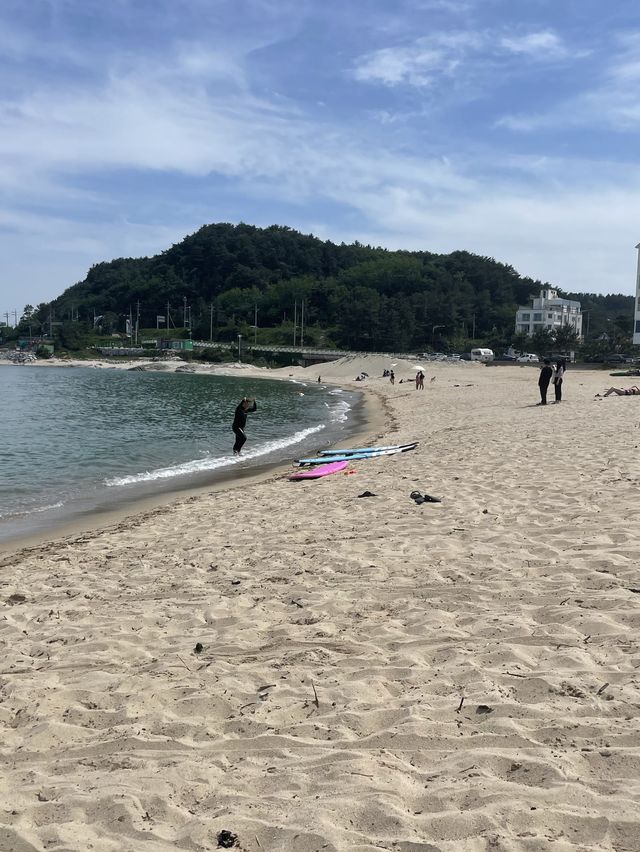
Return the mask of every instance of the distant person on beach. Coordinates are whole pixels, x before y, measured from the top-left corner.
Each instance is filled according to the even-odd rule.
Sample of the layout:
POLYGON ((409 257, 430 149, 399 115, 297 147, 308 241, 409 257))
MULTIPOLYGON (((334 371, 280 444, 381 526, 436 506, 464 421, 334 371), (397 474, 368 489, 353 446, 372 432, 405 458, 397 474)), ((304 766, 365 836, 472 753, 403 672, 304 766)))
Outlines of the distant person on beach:
POLYGON ((317 382, 320 383, 321 383, 321 376, 318 376, 317 382))
POLYGON ((389 374, 390 383, 393 385, 395 384, 395 375, 393 370, 391 370, 390 369, 389 374))
POLYGON ((561 402, 562 398, 562 391, 563 379, 566 369, 566 359, 559 359, 556 364, 552 379, 554 385, 555 397, 555 403, 561 402))
POLYGON ((553 374, 553 370, 549 359, 544 359, 543 366, 540 372, 538 384, 540 392, 541 402, 537 405, 547 405, 547 392, 553 374))
POLYGON ((247 413, 257 411, 257 405, 255 399, 245 397, 236 408, 232 429, 236 437, 236 440, 233 449, 234 454, 240 454, 243 446, 247 439, 244 431, 247 419, 247 413))
POLYGON ((425 376, 422 370, 419 370, 416 375, 415 384, 416 382, 416 390, 424 390, 424 380, 425 376))
MULTIPOLYGON (((602 396, 607 397, 613 394, 621 396, 624 395, 640 395, 640 390, 637 386, 633 386, 629 388, 620 388, 612 387, 607 390, 602 396)), ((600 394, 596 394, 596 397, 600 397, 600 394)))

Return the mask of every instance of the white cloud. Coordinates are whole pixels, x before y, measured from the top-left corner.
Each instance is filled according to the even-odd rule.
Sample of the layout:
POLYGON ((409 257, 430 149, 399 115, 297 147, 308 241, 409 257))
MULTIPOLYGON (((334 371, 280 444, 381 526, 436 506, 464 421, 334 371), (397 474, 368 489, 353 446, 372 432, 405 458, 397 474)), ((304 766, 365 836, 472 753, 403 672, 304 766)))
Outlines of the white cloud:
POLYGON ((361 199, 362 209, 368 212, 372 227, 356 229, 341 237, 394 248, 406 248, 443 252, 464 249, 513 265, 521 274, 552 283, 571 291, 632 293, 634 287, 636 254, 634 248, 638 240, 638 230, 634 218, 640 186, 640 175, 636 174, 632 180, 618 185, 587 185, 581 192, 562 186, 551 192, 548 186, 518 194, 507 184, 491 187, 478 185, 473 192, 434 204, 427 195, 394 189, 361 199))
POLYGON ((563 41, 553 32, 547 30, 518 36, 503 37, 500 41, 501 46, 510 52, 517 54, 523 54, 537 59, 562 58, 568 55, 568 51, 563 41))
POLYGON ((464 75, 469 79, 486 69, 495 69, 496 65, 504 64, 516 57, 523 57, 540 62, 556 61, 569 57, 584 56, 583 52, 575 51, 571 54, 568 48, 558 35, 548 30, 516 35, 499 35, 492 31, 454 30, 435 33, 415 39, 409 43, 380 49, 359 57, 355 64, 354 77, 361 82, 376 82, 388 86, 407 85, 417 87, 423 87, 431 85, 440 78, 464 75))
POLYGON ((592 127, 600 131, 611 129, 619 131, 636 131, 640 122, 640 90, 638 86, 640 79, 640 32, 619 36, 612 47, 608 49, 606 58, 603 62, 598 82, 590 88, 573 95, 570 99, 557 102, 547 111, 531 114, 520 114, 504 116, 497 125, 519 132, 530 132, 535 130, 592 127))
POLYGON ((417 39, 408 45, 385 48, 373 52, 362 57, 357 61, 354 72, 355 79, 366 82, 379 82, 389 86, 393 86, 402 83, 419 87, 430 85, 437 76, 449 76, 453 74, 468 51, 479 46, 482 38, 474 33, 464 32, 442 33, 417 39))

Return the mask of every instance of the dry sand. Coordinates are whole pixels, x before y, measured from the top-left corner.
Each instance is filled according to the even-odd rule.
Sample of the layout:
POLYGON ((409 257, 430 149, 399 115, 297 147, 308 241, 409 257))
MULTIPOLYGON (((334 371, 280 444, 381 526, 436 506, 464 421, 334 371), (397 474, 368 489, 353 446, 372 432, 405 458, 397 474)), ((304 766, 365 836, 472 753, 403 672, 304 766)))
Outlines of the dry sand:
MULTIPOLYGON (((538 408, 535 368, 429 367, 425 392, 374 378, 364 384, 390 415, 381 443, 420 439, 414 453, 354 463, 355 474, 291 484, 279 474, 228 492, 185 498, 97 531, 3 556, 0 571, 0 709, 2 776, 0 795, 0 850, 30 850, 213 850, 223 829, 235 833, 243 850, 448 850, 640 850, 640 584, 638 512, 640 398, 593 399, 611 381, 606 374, 568 371, 563 405, 538 408), (442 503, 417 506, 408 496, 415 489, 442 497, 442 503)), ((308 370, 340 383, 362 370, 379 376, 381 361, 365 359, 308 370)))

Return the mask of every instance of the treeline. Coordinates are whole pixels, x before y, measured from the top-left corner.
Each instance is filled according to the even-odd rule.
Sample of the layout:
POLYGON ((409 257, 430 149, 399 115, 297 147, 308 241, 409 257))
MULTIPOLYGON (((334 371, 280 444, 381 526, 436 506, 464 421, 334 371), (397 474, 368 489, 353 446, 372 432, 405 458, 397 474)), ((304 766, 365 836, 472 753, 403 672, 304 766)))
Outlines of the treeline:
MULTIPOLYGON (((365 350, 411 351, 432 348, 466 349, 473 340, 501 347, 513 339, 516 308, 538 293, 543 283, 520 275, 511 266, 460 250, 444 256, 428 252, 391 251, 359 244, 336 244, 280 226, 265 227, 222 224, 207 225, 154 258, 120 259, 92 266, 85 280, 74 285, 52 302, 27 311, 31 325, 61 322, 72 336, 69 326, 89 330, 97 324, 105 333, 123 332, 129 316, 143 328, 163 327, 166 322, 176 329, 188 328, 194 339, 234 340, 239 333, 262 341, 292 343, 295 311, 305 311, 305 341, 327 346, 365 350)), ((592 336, 631 324, 633 309, 632 297, 562 294, 583 301, 592 336)))

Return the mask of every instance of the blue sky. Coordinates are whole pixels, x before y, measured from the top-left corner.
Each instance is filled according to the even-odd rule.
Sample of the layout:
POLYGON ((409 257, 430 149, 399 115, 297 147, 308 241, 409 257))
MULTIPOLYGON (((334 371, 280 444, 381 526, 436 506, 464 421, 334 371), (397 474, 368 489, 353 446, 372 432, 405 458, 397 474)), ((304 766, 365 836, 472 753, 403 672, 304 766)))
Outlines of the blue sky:
POLYGON ((640 4, 631 0, 205 0, 0 0, 0 312, 49 300, 86 275, 91 264, 116 257, 149 255, 163 250, 206 223, 221 221, 286 225, 330 239, 439 252, 465 249, 509 263, 520 272, 573 291, 634 292, 637 244, 640 240, 640 4))

